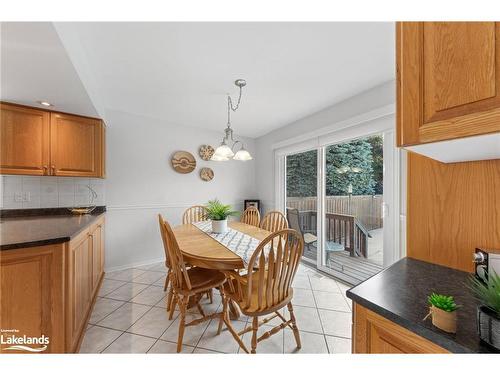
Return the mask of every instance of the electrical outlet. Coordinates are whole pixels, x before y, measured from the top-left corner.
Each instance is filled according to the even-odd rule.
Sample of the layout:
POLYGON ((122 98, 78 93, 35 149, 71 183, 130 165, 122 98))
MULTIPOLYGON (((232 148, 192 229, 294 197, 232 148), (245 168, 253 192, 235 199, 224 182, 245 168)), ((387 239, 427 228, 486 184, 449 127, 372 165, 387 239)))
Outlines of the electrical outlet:
POLYGON ((14 201, 17 202, 22 202, 23 200, 23 193, 21 192, 16 192, 14 196, 14 201))
POLYGON ((24 192, 23 197, 23 202, 27 202, 31 201, 30 192, 24 192))

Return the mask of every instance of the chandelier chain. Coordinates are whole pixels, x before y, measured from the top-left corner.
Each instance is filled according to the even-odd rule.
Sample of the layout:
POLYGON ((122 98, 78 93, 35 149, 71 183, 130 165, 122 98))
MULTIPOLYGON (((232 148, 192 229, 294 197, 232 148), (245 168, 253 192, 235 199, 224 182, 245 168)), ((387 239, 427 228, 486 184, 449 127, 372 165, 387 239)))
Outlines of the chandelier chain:
POLYGON ((242 86, 239 86, 239 95, 238 100, 236 106, 233 105, 233 102, 231 97, 229 94, 227 95, 228 99, 228 120, 227 124, 229 128, 231 123, 230 120, 230 115, 231 111, 236 112, 238 109, 240 105, 242 96, 242 86))

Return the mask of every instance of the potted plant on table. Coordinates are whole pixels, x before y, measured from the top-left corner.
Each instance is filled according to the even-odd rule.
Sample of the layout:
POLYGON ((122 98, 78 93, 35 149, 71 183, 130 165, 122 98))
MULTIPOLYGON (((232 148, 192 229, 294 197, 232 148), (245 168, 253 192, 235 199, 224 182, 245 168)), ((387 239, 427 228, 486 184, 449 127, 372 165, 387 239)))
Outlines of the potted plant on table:
POLYGON ((438 328, 446 332, 452 333, 456 333, 456 311, 459 307, 455 302, 453 296, 447 296, 433 293, 428 297, 428 301, 430 305, 430 311, 426 318, 430 315, 432 318, 432 324, 438 328))
POLYGON ((223 233, 227 231, 227 220, 229 216, 234 216, 238 214, 238 211, 233 211, 230 205, 225 205, 221 203, 218 199, 208 201, 206 205, 206 219, 212 220, 212 231, 215 233, 223 233))
POLYGON ((496 349, 500 351, 500 276, 493 271, 485 276, 486 277, 484 281, 472 276, 471 279, 471 286, 474 293, 481 302, 481 305, 477 307, 477 326, 480 339, 496 349))

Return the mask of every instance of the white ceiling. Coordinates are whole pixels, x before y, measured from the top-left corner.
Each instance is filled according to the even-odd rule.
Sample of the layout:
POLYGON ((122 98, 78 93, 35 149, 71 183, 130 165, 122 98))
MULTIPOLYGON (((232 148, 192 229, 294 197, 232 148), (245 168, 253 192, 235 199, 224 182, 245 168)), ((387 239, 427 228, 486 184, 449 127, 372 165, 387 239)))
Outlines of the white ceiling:
MULTIPOLYGON (((240 109, 231 119, 237 134, 256 137, 313 113, 384 82, 394 79, 394 23, 107 23, 74 23, 56 24, 60 37, 65 40, 63 33, 76 35, 67 51, 76 67, 86 66, 86 72, 80 76, 84 82, 90 71, 103 108, 158 118, 175 125, 191 126, 222 131, 226 121, 226 93, 237 94, 233 81, 242 77, 248 82, 240 109)), ((36 32, 36 26, 15 25, 6 27, 8 41, 2 63, 6 62, 7 68, 2 70, 7 83, 2 82, 2 99, 5 93, 19 100, 52 100, 66 110, 80 106, 79 112, 92 103, 82 96, 81 87, 68 73, 68 59, 61 56, 60 48, 55 48, 54 32, 36 32), (36 60, 22 54, 27 47, 32 54, 38 54, 36 60), (50 50, 59 58, 48 63, 50 50), (48 77, 43 76, 49 69, 48 77), (71 105, 63 100, 72 101, 71 105)), ((4 40, 2 34, 2 54, 4 40)))
POLYGON ((23 104, 31 106, 42 107, 36 101, 45 101, 55 104, 55 108, 61 111, 91 116, 97 116, 95 109, 54 28, 52 23, 10 23, 2 22, 0 29, 1 58, 0 93, 1 100, 23 104))

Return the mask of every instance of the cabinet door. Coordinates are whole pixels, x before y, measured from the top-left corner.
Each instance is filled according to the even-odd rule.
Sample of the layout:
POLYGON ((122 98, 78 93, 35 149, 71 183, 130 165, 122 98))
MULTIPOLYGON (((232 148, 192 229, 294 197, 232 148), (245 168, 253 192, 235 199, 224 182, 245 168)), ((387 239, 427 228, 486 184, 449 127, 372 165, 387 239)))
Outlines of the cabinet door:
MULTIPOLYGON (((0 293, 1 297, 0 310, 0 327, 4 330, 17 330, 17 332, 2 332, 5 342, 10 335, 23 336, 39 338, 43 336, 49 339, 47 344, 41 344, 25 345, 33 349, 40 349, 44 353, 63 353, 65 349, 64 325, 63 286, 63 245, 49 245, 15 250, 3 251, 0 257, 0 293)), ((6 349, 12 345, 7 344, 0 344, 0 353, 31 353, 25 349, 14 350, 6 349)))
POLYGON ((95 293, 103 272, 104 258, 104 229, 103 227, 104 223, 100 222, 94 226, 91 233, 92 243, 92 288, 93 294, 95 293))
POLYGON ((53 175, 64 176, 89 177, 102 177, 104 169, 103 125, 100 120, 69 115, 64 114, 52 113, 50 122, 51 138, 50 148, 51 156, 51 170, 53 175))
POLYGON ((68 344, 70 345, 67 349, 69 352, 75 350, 87 319, 92 300, 92 245, 88 231, 83 233, 74 240, 70 241, 69 254, 68 281, 68 316, 67 324, 68 344))
POLYGON ((398 145, 412 145, 476 135, 500 131, 500 24, 493 22, 402 22, 397 24, 397 99, 398 145))
POLYGON ((394 323, 356 303, 353 308, 353 353, 373 353, 377 354, 384 353, 411 353, 415 354, 430 353, 448 353, 445 349, 425 339, 394 323))
POLYGON ((1 111, 0 130, 0 174, 7 174, 41 175, 48 174, 49 156, 49 129, 50 117, 49 113, 41 110, 6 104, 2 103, 0 106, 1 111))

